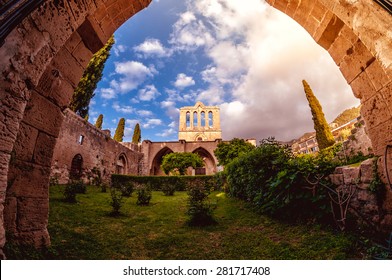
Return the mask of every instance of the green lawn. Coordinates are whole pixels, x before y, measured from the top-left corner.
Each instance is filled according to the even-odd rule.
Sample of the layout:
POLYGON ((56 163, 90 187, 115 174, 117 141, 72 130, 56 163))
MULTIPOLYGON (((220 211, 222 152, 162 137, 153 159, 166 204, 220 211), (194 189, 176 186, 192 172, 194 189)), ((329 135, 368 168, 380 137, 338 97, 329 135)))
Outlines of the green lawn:
POLYGON ((6 246, 7 258, 86 259, 245 259, 351 259, 358 255, 355 251, 353 237, 324 230, 317 226, 298 226, 288 225, 254 213, 241 201, 226 197, 224 193, 213 193, 210 200, 217 203, 215 214, 218 225, 203 228, 190 227, 186 225, 187 192, 177 192, 171 197, 165 196, 160 192, 154 192, 150 206, 136 206, 136 196, 124 199, 124 204, 121 209, 122 215, 118 217, 111 217, 110 193, 101 193, 99 188, 89 186, 87 193, 77 196, 78 204, 63 203, 62 186, 50 187, 50 201, 49 230, 52 246, 42 252, 21 251, 11 245, 6 246))

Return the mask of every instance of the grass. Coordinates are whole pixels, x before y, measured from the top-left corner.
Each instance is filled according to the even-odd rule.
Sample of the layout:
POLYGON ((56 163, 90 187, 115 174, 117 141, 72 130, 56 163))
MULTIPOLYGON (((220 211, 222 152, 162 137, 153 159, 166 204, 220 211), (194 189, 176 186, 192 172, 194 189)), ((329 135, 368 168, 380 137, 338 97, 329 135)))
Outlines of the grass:
POLYGON ((165 196, 160 192, 153 192, 150 206, 136 206, 136 194, 129 198, 124 198, 120 216, 116 217, 111 216, 110 193, 102 193, 98 187, 88 187, 87 194, 77 194, 77 204, 63 202, 63 186, 52 186, 50 190, 50 211, 48 228, 52 243, 51 247, 40 251, 23 248, 7 243, 5 250, 9 259, 127 259, 323 259, 351 259, 356 258, 354 238, 348 235, 326 230, 314 225, 289 225, 254 213, 244 202, 229 198, 223 193, 216 192, 211 195, 211 201, 218 204, 214 214, 218 224, 203 228, 186 226, 187 192, 176 192, 174 196, 165 196))

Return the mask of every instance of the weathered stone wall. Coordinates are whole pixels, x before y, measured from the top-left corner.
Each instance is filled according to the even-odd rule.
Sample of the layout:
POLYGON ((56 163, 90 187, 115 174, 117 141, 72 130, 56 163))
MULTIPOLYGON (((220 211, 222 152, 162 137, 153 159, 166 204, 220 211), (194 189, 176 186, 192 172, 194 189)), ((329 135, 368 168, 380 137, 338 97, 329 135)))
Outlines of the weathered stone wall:
POLYGON ((149 4, 152 0, 90 0, 78 1, 48 0, 29 15, 8 35, 0 49, 0 136, 0 257, 4 257, 2 251, 5 241, 5 233, 14 240, 37 246, 47 246, 50 242, 47 226, 49 202, 48 191, 50 168, 55 143, 64 117, 62 111, 68 104, 74 89, 93 53, 99 49, 122 23, 149 4), (10 218, 4 225, 4 215, 10 218))
MULTIPOLYGON (((130 149, 126 146, 113 140, 103 131, 97 128, 67 109, 65 112, 65 116, 53 155, 51 174, 51 178, 57 180, 61 184, 66 184, 69 180, 69 175, 73 158, 77 155, 81 155, 83 160, 82 171, 82 179, 86 182, 91 182, 96 176, 94 169, 98 171, 102 179, 105 183, 109 183, 111 174, 118 172, 118 164, 121 156, 125 161, 125 165, 121 169, 124 174, 138 175, 139 171, 139 163, 143 155, 139 152, 130 149)), ((133 147, 131 144, 127 146, 133 147)))
POLYGON ((366 124, 364 120, 360 118, 351 131, 351 135, 348 138, 343 144, 342 151, 347 158, 354 156, 360 153, 366 156, 373 154, 372 144, 369 137, 367 133, 366 124))
POLYGON ((361 224, 365 224, 372 227, 376 231, 392 231, 392 209, 390 206, 390 197, 384 194, 389 192, 389 186, 387 185, 381 190, 372 189, 372 183, 375 179, 375 172, 379 171, 375 166, 376 159, 372 158, 362 162, 360 166, 354 167, 345 166, 336 168, 335 173, 329 176, 333 184, 336 185, 337 189, 352 187, 353 192, 353 196, 351 197, 349 211, 357 220, 361 224), (379 194, 380 198, 377 197, 379 194))

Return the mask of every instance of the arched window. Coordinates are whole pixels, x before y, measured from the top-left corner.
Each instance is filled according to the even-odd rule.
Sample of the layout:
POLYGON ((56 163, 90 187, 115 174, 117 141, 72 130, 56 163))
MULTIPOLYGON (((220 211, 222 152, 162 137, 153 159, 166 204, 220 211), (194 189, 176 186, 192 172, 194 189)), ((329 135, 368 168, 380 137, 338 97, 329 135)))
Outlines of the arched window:
POLYGON ((213 114, 211 110, 208 114, 208 125, 209 127, 213 127, 214 126, 213 119, 213 114))
POLYGON ((80 154, 78 154, 74 156, 71 163, 70 175, 70 179, 80 179, 82 175, 83 158, 82 157, 80 154))
POLYGON ((190 112, 187 112, 186 115, 186 127, 190 127, 190 112))
POLYGON ((201 113, 201 126, 204 127, 206 126, 206 118, 205 113, 203 110, 201 113))
POLYGON ((198 126, 198 115, 196 111, 194 111, 193 114, 193 126, 196 127, 198 126))

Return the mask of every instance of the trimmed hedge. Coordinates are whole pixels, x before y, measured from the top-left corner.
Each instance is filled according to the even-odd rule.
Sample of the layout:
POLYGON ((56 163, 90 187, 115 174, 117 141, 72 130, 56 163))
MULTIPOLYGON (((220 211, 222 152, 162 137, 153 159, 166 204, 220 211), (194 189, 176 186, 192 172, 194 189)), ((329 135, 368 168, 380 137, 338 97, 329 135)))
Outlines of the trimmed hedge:
POLYGON ((219 190, 221 187, 215 175, 195 176, 137 176, 123 175, 113 174, 111 177, 111 186, 115 188, 123 188, 123 186, 131 185, 143 185, 147 186, 152 190, 159 191, 163 191, 166 186, 175 186, 175 191, 183 191, 187 190, 190 184, 195 181, 203 185, 207 189, 215 190, 219 190))

